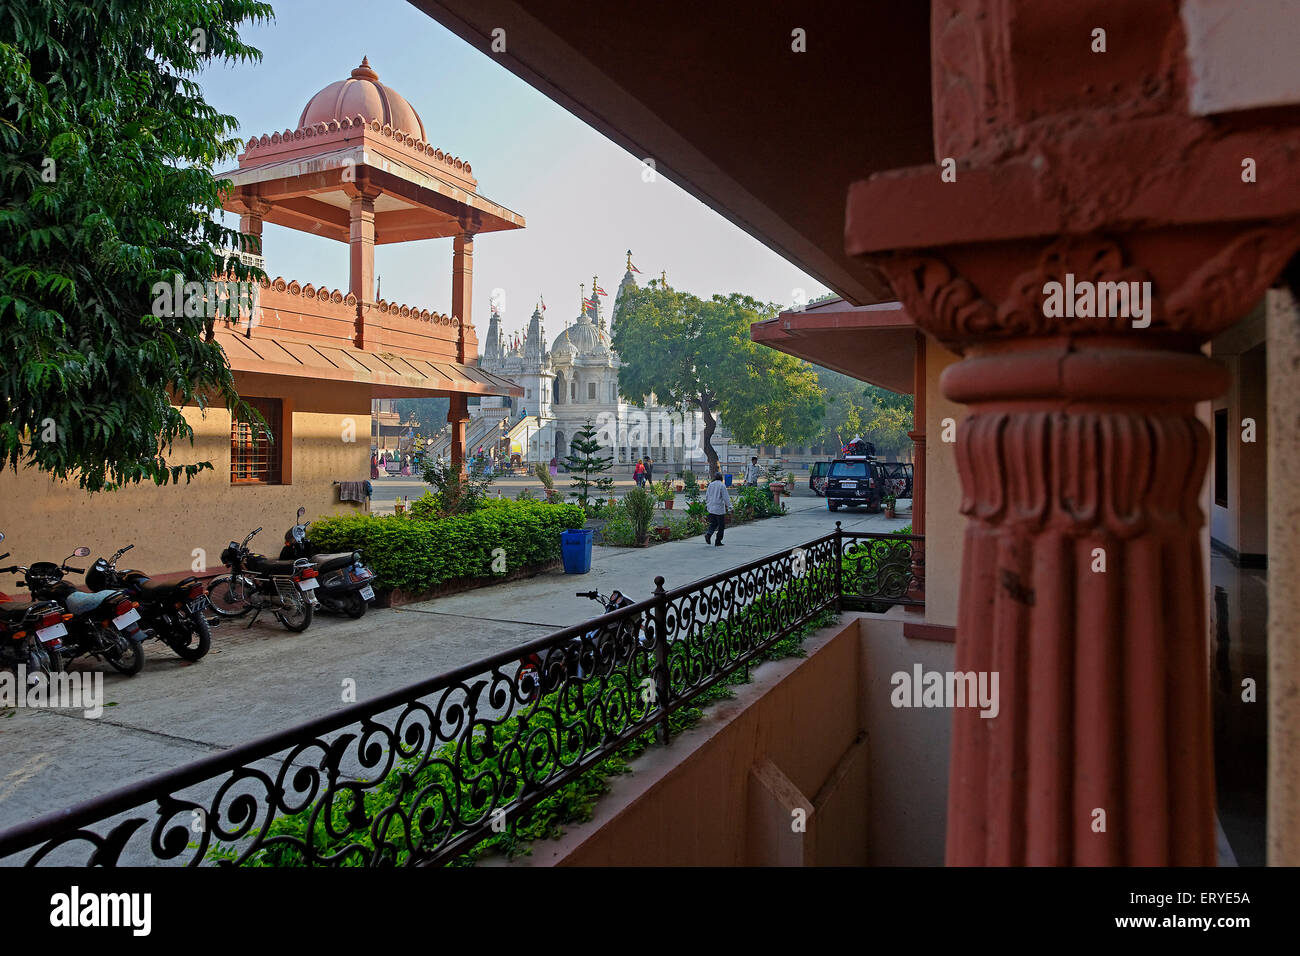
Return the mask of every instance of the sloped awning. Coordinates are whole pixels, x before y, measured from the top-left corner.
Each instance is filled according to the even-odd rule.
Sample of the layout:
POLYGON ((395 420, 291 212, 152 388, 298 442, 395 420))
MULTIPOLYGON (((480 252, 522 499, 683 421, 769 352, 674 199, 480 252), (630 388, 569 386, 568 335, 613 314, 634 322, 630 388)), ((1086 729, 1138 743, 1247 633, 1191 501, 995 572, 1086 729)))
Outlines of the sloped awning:
POLYGON ((895 392, 909 394, 915 390, 914 365, 918 328, 897 301, 864 306, 854 306, 837 297, 812 304, 802 310, 782 312, 779 317, 750 325, 752 341, 895 392))
POLYGON ((509 380, 476 367, 407 355, 366 351, 343 345, 296 340, 278 335, 245 337, 242 333, 218 330, 214 338, 222 347, 233 371, 277 375, 316 380, 370 384, 372 397, 417 397, 456 394, 513 396, 522 398, 524 389, 509 380))

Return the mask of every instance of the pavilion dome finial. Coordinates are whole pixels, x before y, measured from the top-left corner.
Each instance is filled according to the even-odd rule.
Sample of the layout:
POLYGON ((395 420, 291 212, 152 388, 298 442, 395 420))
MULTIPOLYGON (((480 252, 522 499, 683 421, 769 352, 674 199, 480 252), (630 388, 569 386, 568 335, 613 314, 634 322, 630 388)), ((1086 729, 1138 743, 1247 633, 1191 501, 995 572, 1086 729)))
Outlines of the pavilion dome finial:
POLYGON ((422 120, 408 101, 394 90, 379 82, 378 75, 368 62, 368 57, 363 57, 361 64, 352 70, 349 78, 329 84, 310 99, 301 113, 298 128, 361 116, 368 121, 375 120, 421 140, 427 140, 422 120))

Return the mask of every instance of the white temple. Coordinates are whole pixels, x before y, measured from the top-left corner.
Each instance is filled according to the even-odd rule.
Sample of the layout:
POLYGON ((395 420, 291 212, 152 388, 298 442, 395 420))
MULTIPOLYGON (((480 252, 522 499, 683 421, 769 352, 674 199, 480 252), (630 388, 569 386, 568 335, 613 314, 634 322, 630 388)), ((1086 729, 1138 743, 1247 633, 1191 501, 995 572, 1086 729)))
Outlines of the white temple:
MULTIPOLYGON (((569 451, 569 443, 587 419, 591 420, 606 451, 620 465, 631 467, 639 457, 649 456, 655 464, 655 478, 686 466, 702 467, 704 458, 700 443, 703 426, 701 413, 659 406, 650 395, 643 409, 623 401, 619 394, 619 359, 611 346, 612 325, 607 327, 597 278, 593 276, 591 297, 583 293, 579 315, 547 345, 542 310, 535 308, 523 339, 502 337, 500 316, 492 310, 480 366, 515 382, 526 390, 523 398, 485 398, 472 413, 469 453, 504 437, 527 462, 548 462, 553 456, 562 462, 569 451)), ((614 296, 613 316, 624 290, 635 285, 629 251, 627 269, 614 296)))

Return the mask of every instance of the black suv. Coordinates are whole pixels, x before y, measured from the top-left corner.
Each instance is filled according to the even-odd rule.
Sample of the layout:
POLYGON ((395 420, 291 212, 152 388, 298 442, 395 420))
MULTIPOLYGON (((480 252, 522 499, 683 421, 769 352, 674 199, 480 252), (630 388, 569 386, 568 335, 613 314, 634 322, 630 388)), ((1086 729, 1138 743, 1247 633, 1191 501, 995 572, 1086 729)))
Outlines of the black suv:
POLYGON ((831 462, 826 478, 825 495, 829 511, 836 511, 842 506, 864 506, 874 512, 880 509, 885 480, 881 464, 873 459, 863 457, 840 458, 831 462))

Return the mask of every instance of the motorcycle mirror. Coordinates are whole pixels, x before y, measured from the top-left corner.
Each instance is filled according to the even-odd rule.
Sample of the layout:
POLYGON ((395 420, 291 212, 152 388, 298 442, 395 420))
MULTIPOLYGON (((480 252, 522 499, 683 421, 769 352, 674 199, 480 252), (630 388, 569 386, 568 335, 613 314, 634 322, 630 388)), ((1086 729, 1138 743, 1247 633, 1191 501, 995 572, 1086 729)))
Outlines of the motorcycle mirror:
POLYGON ((305 507, 300 507, 297 511, 297 518, 302 519, 305 514, 305 507))
POLYGON ((0 532, 0 541, 4 541, 5 536, 3 532, 0 532))
POLYGON ((73 553, 74 556, 79 557, 84 557, 90 555, 90 549, 84 546, 76 549, 73 553))

